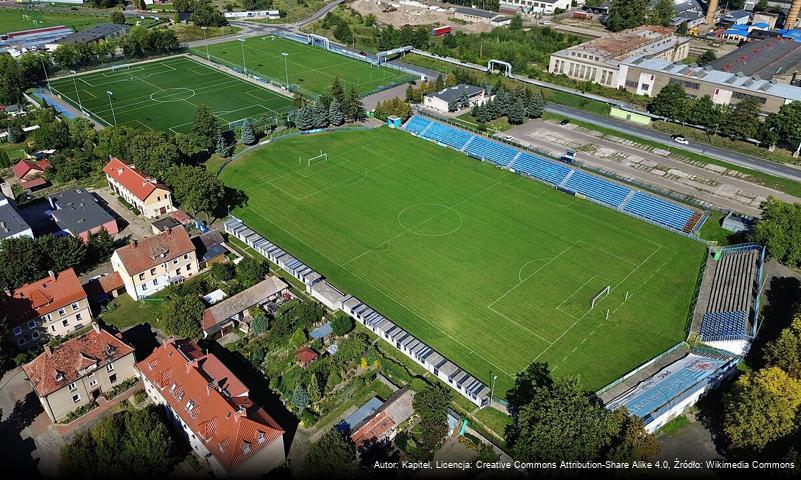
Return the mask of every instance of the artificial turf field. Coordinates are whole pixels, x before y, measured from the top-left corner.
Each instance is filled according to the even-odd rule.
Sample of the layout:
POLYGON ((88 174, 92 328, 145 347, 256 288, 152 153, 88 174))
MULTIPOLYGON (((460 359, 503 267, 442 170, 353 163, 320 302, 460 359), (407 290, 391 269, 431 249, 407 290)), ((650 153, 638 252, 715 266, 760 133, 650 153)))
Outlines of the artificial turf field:
POLYGON ((224 125, 247 117, 276 116, 291 109, 291 99, 183 56, 177 56, 153 62, 144 62, 113 70, 103 70, 80 75, 64 77, 50 82, 53 91, 76 107, 81 103, 93 116, 106 124, 125 124, 139 128, 186 133, 190 131, 195 111, 199 105, 207 105, 224 125), (110 106, 108 92, 112 92, 110 106))
POLYGON ((291 138, 263 147, 232 162, 221 174, 225 184, 245 190, 250 200, 234 213, 257 231, 325 275, 331 283, 356 296, 487 383, 493 372, 499 374, 496 392, 503 394, 513 381, 513 376, 533 361, 547 361, 555 374, 579 374, 587 388, 598 388, 682 340, 705 245, 613 211, 396 130, 381 128, 291 138), (609 284, 612 291, 590 310, 591 299, 609 284), (329 159, 308 164, 322 150, 329 159))
MULTIPOLYGON (((290 84, 297 85, 315 94, 326 94, 335 78, 339 77, 346 89, 353 85, 360 94, 364 94, 381 86, 414 79, 411 75, 386 67, 376 68, 365 62, 327 51, 322 48, 303 44, 278 37, 269 36, 247 38, 244 43, 244 65, 249 73, 270 79, 284 85, 288 74, 290 84), (288 53, 285 70, 284 57, 281 53, 288 53)), ((243 69, 243 55, 241 41, 232 41, 208 46, 210 55, 243 69)), ((205 57, 206 51, 205 47, 193 49, 194 54, 205 57)))

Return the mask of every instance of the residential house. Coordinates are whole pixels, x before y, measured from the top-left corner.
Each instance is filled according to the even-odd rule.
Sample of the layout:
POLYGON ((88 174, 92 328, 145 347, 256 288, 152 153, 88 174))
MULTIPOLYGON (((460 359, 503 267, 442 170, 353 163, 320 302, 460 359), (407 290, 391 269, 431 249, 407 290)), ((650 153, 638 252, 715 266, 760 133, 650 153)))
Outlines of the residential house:
POLYGON ((318 353, 312 349, 308 347, 304 347, 296 352, 295 357, 299 364, 304 368, 305 368, 319 357, 318 353))
POLYGON ((414 392, 407 389, 402 389, 397 391, 374 412, 353 428, 350 436, 359 451, 363 451, 373 445, 392 440, 397 433, 398 426, 411 417, 414 413, 413 402, 414 392))
POLYGON ((31 227, 16 210, 9 199, 0 191, 0 240, 25 236, 35 238, 31 227))
POLYGON ((23 190, 32 190, 48 184, 44 177, 45 172, 50 166, 49 160, 43 159, 22 159, 12 167, 12 172, 19 182, 20 186, 23 190))
POLYGON ((144 175, 133 167, 113 157, 103 169, 110 188, 127 202, 139 210, 141 214, 147 218, 154 218, 176 210, 172 203, 170 190, 164 185, 144 175))
POLYGON ((216 340, 238 328, 245 332, 249 332, 250 316, 247 311, 253 307, 260 307, 265 304, 280 301, 288 290, 289 286, 277 277, 271 276, 255 285, 233 296, 215 304, 203 312, 201 326, 205 337, 210 337, 216 340))
POLYGON ((111 235, 115 235, 120 232, 115 218, 101 206, 93 194, 81 189, 57 193, 47 197, 52 209, 51 214, 54 220, 62 232, 88 242, 90 234, 96 234, 104 229, 111 235))
POLYGON ((224 239, 222 235, 219 231, 210 231, 192 239, 195 244, 201 271, 217 263, 224 263, 228 260, 226 255, 230 252, 225 245, 224 239))
POLYGON ((107 393, 126 380, 138 376, 135 367, 134 348, 126 343, 119 335, 114 335, 102 329, 93 321, 91 330, 77 337, 68 340, 56 347, 45 346, 44 352, 29 363, 22 367, 46 413, 53 422, 58 422, 78 408, 96 401, 102 393, 107 393))
POLYGON ((3 307, 7 317, 11 341, 18 346, 25 348, 38 341, 42 335, 63 336, 81 329, 91 321, 92 317, 87 295, 73 270, 71 268, 58 273, 50 272, 46 277, 24 285, 10 292, 3 307))
POLYGON ((160 234, 140 241, 134 240, 129 244, 116 250, 111 258, 112 269, 120 274, 128 294, 135 300, 151 295, 165 288, 171 284, 181 282, 197 273, 199 269, 194 245, 185 229, 182 227, 166 230, 160 234))
POLYGON ((111 299, 116 298, 123 293, 125 293, 125 285, 122 278, 118 272, 112 272, 112 273, 90 279, 84 286, 84 288, 87 294, 91 304, 101 304, 111 299))
POLYGON ((214 475, 219 478, 231 477, 258 478, 285 463, 284 431, 266 411, 251 400, 248 389, 214 354, 204 354, 194 341, 169 338, 149 356, 136 365, 148 396, 156 404, 163 405, 176 426, 183 434, 200 461, 207 462, 214 475))
POLYGON ((571 7, 571 0, 504 0, 500 2, 500 11, 504 13, 511 12, 515 12, 519 9, 528 14, 538 14, 553 15, 557 10, 566 11, 571 7))
POLYGON ((426 95, 423 103, 424 107, 443 113, 449 112, 453 102, 457 102, 465 96, 468 98, 469 107, 464 108, 471 108, 474 106, 483 104, 490 99, 483 87, 463 84, 460 84, 455 86, 446 88, 436 92, 426 95))

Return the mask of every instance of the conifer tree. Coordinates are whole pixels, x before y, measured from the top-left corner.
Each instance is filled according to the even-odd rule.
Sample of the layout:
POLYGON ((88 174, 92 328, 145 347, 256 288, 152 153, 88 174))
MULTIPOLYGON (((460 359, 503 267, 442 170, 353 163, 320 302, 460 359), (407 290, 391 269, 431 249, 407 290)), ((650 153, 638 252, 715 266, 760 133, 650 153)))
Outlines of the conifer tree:
POLYGON ((335 126, 341 126, 344 122, 344 118, 341 106, 339 102, 336 98, 333 98, 331 103, 329 107, 328 118, 331 124, 335 126))
POLYGON ((254 131, 249 121, 245 118, 241 126, 240 138, 243 144, 248 145, 253 145, 256 141, 256 136, 254 131))

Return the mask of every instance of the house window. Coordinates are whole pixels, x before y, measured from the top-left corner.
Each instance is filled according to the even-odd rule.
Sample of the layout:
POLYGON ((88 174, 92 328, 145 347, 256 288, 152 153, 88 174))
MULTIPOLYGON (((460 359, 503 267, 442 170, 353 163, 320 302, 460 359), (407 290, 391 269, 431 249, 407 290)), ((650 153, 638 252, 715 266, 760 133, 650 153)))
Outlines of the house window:
POLYGON ((89 386, 92 387, 94 386, 98 383, 96 379, 92 379, 91 381, 90 379, 89 386))
POLYGON ((82 320, 82 313, 78 313, 77 315, 76 313, 76 321, 78 321, 82 320))
POLYGON ((109 371, 110 372, 114 370, 114 365, 113 363, 109 363, 106 368, 108 372, 109 371))
POLYGON ((81 399, 80 394, 76 394, 72 396, 72 399, 73 403, 78 403, 81 399))
POLYGON ((27 342, 25 338, 26 337, 21 337, 19 338, 18 339, 18 345, 20 345, 21 346, 26 344, 27 342))
POLYGON ((142 284, 142 289, 143 291, 147 290, 147 286, 148 288, 147 284, 142 284))
POLYGON ((114 383, 116 382, 117 378, 116 374, 113 374, 109 376, 109 382, 113 384, 114 383))
POLYGON ((50 327, 52 332, 55 332, 56 328, 55 325, 51 325, 51 327, 50 327))
POLYGON ((243 453, 247 454, 250 453, 251 449, 250 444, 249 442, 243 442, 243 448, 242 446, 243 453))
POLYGON ((40 335, 37 331, 33 331, 31 335, 32 339, 37 339, 41 336, 40 335))
POLYGON ((184 258, 184 260, 188 259, 188 254, 185 254, 183 258, 184 258))
POLYGON ((156 268, 151 268, 150 273, 151 275, 155 275, 156 273, 156 268))
POLYGON ((65 327, 67 327, 69 324, 69 319, 65 319, 62 321, 62 325, 65 327))
POLYGON ((66 314, 66 310, 62 308, 63 309, 59 309, 58 312, 60 316, 64 316, 66 314))
POLYGON ((156 280, 153 280, 153 285, 156 286, 158 285, 158 279, 154 279, 156 280))
POLYGON ((181 273, 181 268, 177 268, 176 271, 176 275, 180 275, 181 273))
POLYGON ((187 271, 190 271, 192 266, 191 264, 187 264, 186 267, 187 271))
POLYGON ((29 321, 28 324, 28 328, 31 329, 35 329, 37 325, 35 321, 29 321))
POLYGON ((74 382, 68 385, 69 392, 73 392, 77 390, 77 386, 74 382))
POLYGON ((72 305, 72 309, 73 311, 77 311, 79 308, 79 307, 78 303, 73 303, 72 305))
POLYGON ((45 321, 50 321, 52 317, 50 313, 49 313, 43 317, 45 321))
POLYGON ((265 439, 265 433, 263 432, 259 432, 258 441, 259 445, 260 444, 264 443, 265 439))
POLYGON ((22 330, 20 326, 19 328, 18 326, 13 328, 13 333, 18 336, 22 334, 22 330))
POLYGON ((178 258, 174 258, 176 259, 173 259, 173 263, 174 265, 178 263, 178 258))
POLYGON ((144 280, 145 275, 144 273, 140 273, 139 276, 139 280, 144 280))

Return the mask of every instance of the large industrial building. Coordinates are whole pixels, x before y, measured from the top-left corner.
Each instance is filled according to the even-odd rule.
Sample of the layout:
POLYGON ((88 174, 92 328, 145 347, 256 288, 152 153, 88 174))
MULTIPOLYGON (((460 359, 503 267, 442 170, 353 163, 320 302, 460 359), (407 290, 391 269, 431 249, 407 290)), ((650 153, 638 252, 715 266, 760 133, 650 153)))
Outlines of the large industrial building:
POLYGON ((626 79, 625 74, 621 75, 621 65, 643 57, 658 59, 671 63, 683 60, 688 56, 690 47, 688 38, 675 35, 672 28, 657 26, 643 26, 625 30, 556 52, 550 56, 549 73, 562 74, 574 80, 590 82, 613 88, 623 87, 626 79))

